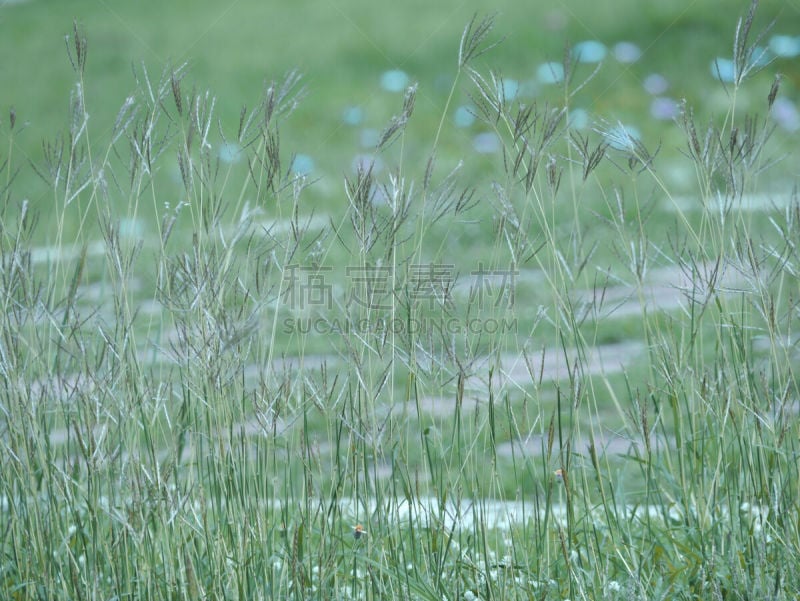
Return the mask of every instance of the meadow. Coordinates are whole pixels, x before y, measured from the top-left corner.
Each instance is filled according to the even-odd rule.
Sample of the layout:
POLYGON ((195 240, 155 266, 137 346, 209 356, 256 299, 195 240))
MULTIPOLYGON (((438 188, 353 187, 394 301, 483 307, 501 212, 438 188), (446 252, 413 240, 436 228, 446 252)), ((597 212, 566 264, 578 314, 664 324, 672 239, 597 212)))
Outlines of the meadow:
POLYGON ((800 203, 796 194, 800 5, 767 0, 721 12, 715 3, 570 2, 551 8, 507 1, 488 14, 476 3, 409 3, 400 8, 308 1, 283 7, 251 2, 41 3, 0 5, 0 47, 9 60, 0 74, 0 301, 0 597, 6 599, 796 599, 800 573, 798 333, 800 203))

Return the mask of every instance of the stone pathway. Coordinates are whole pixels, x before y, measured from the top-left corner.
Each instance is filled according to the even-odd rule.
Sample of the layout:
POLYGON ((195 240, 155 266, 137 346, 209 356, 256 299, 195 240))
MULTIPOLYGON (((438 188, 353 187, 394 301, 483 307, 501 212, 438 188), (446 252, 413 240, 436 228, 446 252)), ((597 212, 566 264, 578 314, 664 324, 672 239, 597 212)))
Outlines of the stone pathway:
MULTIPOLYGON (((492 373, 491 387, 496 399, 500 398, 506 390, 530 390, 533 385, 566 380, 577 369, 581 377, 616 374, 625 370, 638 358, 644 356, 645 348, 642 342, 633 340, 583 349, 564 349, 557 346, 529 350, 527 355, 520 352, 480 358, 470 368, 472 375, 466 379, 462 410, 468 412, 480 410, 488 401, 490 368, 492 373)), ((589 303, 602 296, 604 301, 598 314, 604 318, 626 317, 644 312, 681 310, 695 296, 707 293, 679 267, 651 269, 640 291, 622 284, 607 287, 604 291, 577 291, 577 302, 589 303)), ((269 371, 278 374, 320 369, 323 365, 332 373, 343 366, 342 358, 333 354, 319 354, 300 357, 274 357, 269 371)), ((91 394, 93 384, 88 378, 75 376, 58 379, 46 379, 33 384, 32 392, 39 397, 45 389, 50 398, 65 398, 72 394, 91 394)), ((625 454, 642 447, 642 441, 633 440, 621 434, 599 428, 595 444, 600 453, 625 454)), ((419 410, 424 414, 444 418, 454 414, 455 395, 440 394, 427 396, 419 400, 419 410)), ((540 454, 543 447, 542 437, 532 436, 526 440, 500 445, 497 452, 508 457, 513 453, 540 454)), ((716 291, 722 294, 731 293, 744 284, 743 277, 731 267, 722 271, 716 283, 716 291)), ((234 426, 233 431, 250 436, 265 435, 264 420, 255 417, 234 426)), ((266 374, 265 366, 250 364, 243 369, 246 382, 255 382, 266 374)), ((410 415, 416 415, 416 403, 384 405, 388 412, 406 411, 410 415)), ((164 361, 167 357, 152 348, 141 356, 146 363, 164 361)), ((64 444, 69 436, 65 429, 51 432, 51 444, 64 444)), ((532 269, 520 274, 523 281, 540 282, 542 275, 532 269)), ((281 423, 278 428, 286 433, 297 425, 281 423)), ((588 448, 589 440, 574 442, 574 448, 588 448)), ((97 291, 90 288, 84 292, 95 302, 97 291)), ((700 266, 707 274, 711 267, 700 266)), ((387 411, 379 410, 384 416, 387 411)))

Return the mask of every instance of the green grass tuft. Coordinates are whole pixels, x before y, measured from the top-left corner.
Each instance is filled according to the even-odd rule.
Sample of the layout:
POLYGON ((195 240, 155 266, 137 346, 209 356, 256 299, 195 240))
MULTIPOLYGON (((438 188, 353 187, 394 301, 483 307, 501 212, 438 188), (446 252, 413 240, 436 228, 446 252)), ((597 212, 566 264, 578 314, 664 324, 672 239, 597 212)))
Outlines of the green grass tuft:
MULTIPOLYGON (((797 344, 800 203, 794 191, 791 137, 768 116, 778 94, 771 65, 755 69, 758 17, 752 12, 734 25, 734 82, 721 87, 725 110, 685 102, 676 123, 649 124, 636 136, 604 103, 623 97, 641 112, 621 77, 563 58, 564 81, 533 98, 515 95, 492 61, 515 68, 495 33, 502 17, 474 17, 453 44, 447 84, 437 92, 412 81, 375 129, 375 144, 355 166, 330 155, 313 164, 301 130, 311 114, 334 123, 339 109, 313 98, 319 81, 293 72, 263 86, 259 100, 233 112, 231 102, 194 88, 181 61, 157 75, 140 65, 109 126, 96 131, 89 115, 101 96, 91 80, 95 47, 76 23, 66 42, 74 77, 66 129, 48 139, 33 158, 17 108, 4 123, 0 175, 0 597, 7 599, 141 598, 326 599, 793 599, 800 569, 797 344), (450 115, 464 101, 478 121, 468 135, 454 126, 450 115), (498 152, 479 154, 470 144, 475 133, 491 134, 498 152), (570 119, 595 96, 591 126, 576 129, 570 119)), ((638 7, 663 20, 667 9, 638 7)))

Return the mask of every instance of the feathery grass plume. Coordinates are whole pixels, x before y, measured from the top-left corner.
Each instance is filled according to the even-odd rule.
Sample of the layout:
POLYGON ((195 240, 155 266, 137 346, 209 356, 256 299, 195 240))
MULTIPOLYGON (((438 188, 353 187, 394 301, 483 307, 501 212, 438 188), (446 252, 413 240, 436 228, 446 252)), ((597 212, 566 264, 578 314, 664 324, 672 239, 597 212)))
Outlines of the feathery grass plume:
POLYGON ((589 146, 589 138, 583 135, 579 132, 570 132, 570 144, 578 153, 581 160, 582 170, 582 178, 585 183, 589 176, 598 166, 604 157, 609 146, 608 141, 601 141, 591 150, 589 146))
POLYGON ((478 21, 478 16, 476 12, 463 31, 459 46, 457 72, 447 98, 434 138, 432 156, 435 155, 448 111, 457 89, 459 79, 464 69, 468 69, 471 78, 473 71, 469 66, 471 61, 489 51, 503 40, 487 44, 483 44, 494 26, 495 15, 487 16, 478 21))
POLYGON ((488 15, 479 20, 476 13, 464 29, 459 46, 458 59, 459 68, 466 66, 475 59, 488 52, 497 45, 501 43, 501 40, 487 44, 483 44, 494 27, 496 15, 488 15))
MULTIPOLYGON (((748 42, 758 6, 760 0, 752 0, 746 17, 739 19, 736 25, 733 48, 733 60, 734 70, 733 85, 738 88, 747 77, 766 66, 763 61, 768 51, 759 45, 775 24, 775 20, 768 24, 755 38, 751 44, 748 42)), ((716 69, 719 73, 719 65, 716 69)))
POLYGON ((768 94, 767 100, 768 104, 768 109, 772 109, 780 87, 781 78, 782 79, 780 74, 776 74, 773 79, 773 83, 768 94))
POLYGON ((183 117, 183 99, 180 85, 182 78, 186 74, 182 71, 177 72, 173 71, 170 75, 170 84, 173 98, 179 117, 183 117))
POLYGON ((88 42, 86 37, 79 27, 76 19, 73 23, 72 36, 68 35, 65 36, 65 42, 67 50, 67 55, 73 69, 82 80, 84 74, 87 57, 88 42))
POLYGON ((407 88, 404 96, 402 108, 400 113, 392 117, 389 123, 380 134, 376 147, 378 150, 382 150, 391 145, 404 130, 413 112, 416 97, 417 85, 415 84, 407 88))

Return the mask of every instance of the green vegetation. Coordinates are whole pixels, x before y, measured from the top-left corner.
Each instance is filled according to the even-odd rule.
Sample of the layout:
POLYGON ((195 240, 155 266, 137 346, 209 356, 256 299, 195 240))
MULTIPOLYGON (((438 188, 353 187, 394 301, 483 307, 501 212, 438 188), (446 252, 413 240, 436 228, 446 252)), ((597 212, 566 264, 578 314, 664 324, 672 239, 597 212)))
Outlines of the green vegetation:
MULTIPOLYGON (((375 6, 353 15, 334 4, 268 11, 243 23, 235 10, 204 3, 154 3, 162 19, 128 5, 82 19, 66 39, 74 83, 60 66, 42 65, 39 79, 23 82, 23 60, 2 75, 20 91, 2 126, 0 234, 0 597, 6 599, 794 599, 800 570, 797 343, 800 206, 794 190, 792 134, 776 126, 775 103, 794 94, 790 61, 761 64, 760 19, 783 10, 781 26, 800 15, 777 3, 754 4, 735 26, 731 80, 721 84, 709 71, 726 16, 704 5, 612 3, 640 14, 639 40, 626 35, 610 9, 591 22, 594 35, 655 48, 670 23, 677 22, 675 56, 702 56, 696 71, 681 63, 684 104, 674 122, 644 118, 650 107, 640 84, 649 67, 668 72, 667 52, 652 52, 633 65, 610 61, 597 70, 563 50, 564 36, 590 37, 577 16, 543 43, 528 39, 521 25, 537 13, 514 2, 498 20, 421 4, 402 18, 429 26, 424 39, 406 44, 405 29, 375 6), (310 47, 301 36, 286 41, 286 57, 240 52, 260 37, 301 30, 305 22, 323 35, 310 47), (519 93, 534 65, 561 55, 564 80, 519 93), (396 67, 414 73, 402 92, 375 91, 381 72, 396 67), (342 123, 347 107, 361 109, 375 144, 358 144, 362 131, 342 123), (124 23, 137 43, 113 54, 114 23, 124 23), (291 71, 260 88, 261 71, 284 73, 288 56, 310 76, 291 71), (382 51, 364 51, 355 31, 383 40, 382 51), (462 127, 453 121, 458 106, 469 106, 476 123, 462 127), (151 54, 129 74, 120 58, 144 53, 151 54), (153 70, 147 59, 175 55, 175 65, 153 70), (64 97, 71 91, 67 129, 59 133, 64 97), (220 100, 191 81, 220 83, 220 100), (220 27, 203 28, 208 10, 218 10, 220 27), (331 12, 345 17, 352 29, 330 27, 331 12), (515 37, 496 46, 505 27, 515 37), (574 119, 590 110, 585 128, 574 119)), ((51 10, 45 26, 71 17, 33 3, 14 7, 18 26, 2 44, 26 44, 38 14, 51 10)))

